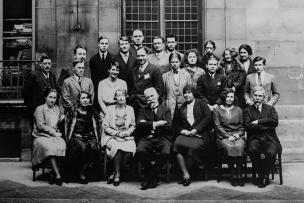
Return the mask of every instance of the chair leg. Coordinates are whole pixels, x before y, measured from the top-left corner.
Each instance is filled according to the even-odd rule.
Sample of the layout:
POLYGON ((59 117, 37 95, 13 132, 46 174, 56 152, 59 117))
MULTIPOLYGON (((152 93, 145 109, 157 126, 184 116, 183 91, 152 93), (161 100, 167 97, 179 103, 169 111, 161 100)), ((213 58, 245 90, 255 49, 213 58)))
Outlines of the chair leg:
POLYGON ((138 174, 138 179, 141 180, 141 174, 142 176, 141 171, 141 164, 139 160, 138 163, 138 172, 137 170, 138 174))
POLYGON ((104 158, 103 162, 104 160, 103 167, 103 179, 106 180, 107 168, 107 155, 105 150, 104 152, 104 158))
POLYGON ((217 165, 217 182, 220 182, 221 180, 222 166, 221 155, 218 156, 217 165))
POLYGON ((36 172, 34 168, 33 171, 33 181, 36 181, 36 172))
POLYGON ((208 181, 209 172, 208 168, 210 167, 208 166, 206 166, 204 172, 204 180, 207 181, 208 181))
POLYGON ((284 184, 283 183, 282 167, 281 155, 282 154, 278 154, 279 166, 279 171, 280 185, 284 184))
POLYGON ((243 160, 244 166, 244 174, 245 182, 247 179, 247 168, 248 170, 247 165, 247 156, 244 156, 243 160))
POLYGON ((171 161, 167 160, 166 165, 166 183, 169 183, 170 181, 170 162, 171 161))

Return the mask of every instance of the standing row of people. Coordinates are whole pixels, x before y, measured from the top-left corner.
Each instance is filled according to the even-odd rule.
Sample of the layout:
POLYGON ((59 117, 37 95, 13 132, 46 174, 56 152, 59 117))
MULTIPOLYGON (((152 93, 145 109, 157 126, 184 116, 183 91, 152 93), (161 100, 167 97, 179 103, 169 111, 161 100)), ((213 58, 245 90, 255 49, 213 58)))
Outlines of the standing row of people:
MULTIPOLYGON (((206 54, 201 62, 201 57, 196 49, 188 50, 184 55, 175 50, 176 38, 173 34, 166 37, 168 50, 165 50, 165 40, 160 37, 154 37, 153 42, 154 52, 142 45, 143 39, 142 31, 136 29, 133 33, 133 48, 126 36, 119 39, 120 53, 114 57, 108 51, 109 39, 103 36, 98 39, 99 52, 91 58, 89 63, 91 78, 85 77, 86 71, 86 48, 80 45, 75 48, 72 72, 63 69, 56 84, 54 77, 50 71, 51 65, 51 59, 45 56, 41 57, 40 64, 41 70, 31 75, 26 82, 23 93, 25 102, 33 112, 39 105, 46 106, 50 109, 54 108, 54 102, 43 104, 44 98, 48 99, 49 93, 45 98, 40 93, 47 89, 54 93, 60 93, 60 104, 63 108, 68 125, 65 135, 68 148, 67 152, 69 157, 83 157, 74 161, 78 163, 79 178, 81 183, 87 183, 85 171, 90 161, 96 160, 98 143, 106 147, 106 151, 113 162, 114 170, 107 182, 117 186, 120 182, 120 165, 124 166, 135 153, 145 169, 145 180, 142 185, 142 190, 157 186, 157 172, 170 154, 172 146, 182 173, 180 183, 186 186, 191 182, 189 170, 194 163, 202 163, 204 154, 210 149, 214 138, 212 131, 213 126, 218 137, 218 145, 224 147, 232 158, 229 163, 232 172, 235 163, 239 171, 240 158, 244 150, 244 130, 242 110, 249 104, 249 109, 257 103, 265 102, 269 104, 264 108, 270 110, 273 115, 273 120, 262 119, 263 116, 271 116, 259 109, 260 115, 254 114, 253 118, 244 113, 245 123, 245 128, 248 132, 248 139, 254 138, 253 143, 249 143, 249 153, 258 170, 261 163, 266 160, 273 161, 273 155, 280 151, 279 142, 275 145, 264 143, 278 141, 268 137, 276 137, 274 129, 278 123, 275 110, 272 106, 278 101, 279 97, 272 75, 265 73, 266 59, 257 56, 251 63, 249 56, 253 54, 249 45, 243 45, 239 48, 240 60, 236 59, 236 50, 226 48, 221 61, 212 53, 215 49, 215 44, 212 40, 205 43, 206 54), (256 87, 264 87, 265 91, 259 90, 262 94, 255 96, 256 87), (267 131, 262 139, 258 136, 249 136, 256 133, 261 134, 263 130, 267 131), (91 108, 92 104, 100 114, 96 114, 91 108), (231 105, 235 102, 238 107, 231 105), (103 133, 99 133, 102 126, 103 133)), ((258 185, 266 187, 268 169, 260 169, 258 185)), ((244 185, 239 172, 235 177, 233 172, 232 185, 244 185)), ((61 179, 56 166, 53 165, 56 183, 60 185, 61 179)), ((56 153, 47 157, 64 156, 64 153, 56 153)), ((44 128, 40 127, 40 132, 49 133, 44 128)), ((35 117, 35 125, 42 122, 35 117)), ((54 124, 50 124, 54 130, 59 131, 54 124)))

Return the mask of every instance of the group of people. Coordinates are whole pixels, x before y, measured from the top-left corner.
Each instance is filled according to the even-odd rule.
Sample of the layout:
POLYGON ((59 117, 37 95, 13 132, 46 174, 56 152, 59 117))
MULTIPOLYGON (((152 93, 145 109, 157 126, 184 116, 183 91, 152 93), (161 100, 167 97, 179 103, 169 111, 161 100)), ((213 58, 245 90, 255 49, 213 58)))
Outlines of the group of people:
POLYGON ((109 38, 102 36, 98 39, 99 52, 89 60, 89 70, 86 66, 86 46, 79 45, 74 48, 73 68, 62 70, 57 82, 51 71, 51 59, 43 55, 40 60, 40 69, 30 75, 25 82, 23 93, 25 103, 29 108, 30 113, 34 113, 33 148, 32 164, 35 166, 49 160, 53 169, 50 180, 52 184, 62 185, 62 174, 60 168, 59 159, 63 157, 75 166, 80 183, 87 184, 86 170, 91 162, 98 162, 99 148, 104 149, 112 164, 112 171, 106 183, 118 186, 121 180, 121 168, 127 166, 134 155, 144 169, 144 179, 141 185, 142 190, 157 187, 159 171, 173 154, 181 173, 178 183, 187 186, 191 183, 193 166, 208 165, 220 150, 227 159, 233 186, 244 186, 242 167, 244 152, 248 153, 259 177, 253 182, 260 187, 269 185, 269 173, 275 162, 276 154, 281 153, 282 147, 275 131, 278 121, 278 116, 274 106, 279 99, 279 94, 276 88, 274 76, 265 72, 266 59, 258 56, 251 60, 252 50, 248 44, 241 45, 237 51, 232 48, 225 48, 221 60, 213 53, 216 48, 214 41, 208 40, 204 46, 206 53, 202 58, 197 49, 190 49, 183 54, 176 50, 177 40, 175 34, 168 34, 165 39, 159 36, 153 37, 153 50, 143 45, 144 38, 142 30, 134 30, 131 44, 128 37, 124 36, 119 39, 119 54, 113 55, 108 51, 109 38), (63 130, 58 127, 63 120, 65 124, 63 130))

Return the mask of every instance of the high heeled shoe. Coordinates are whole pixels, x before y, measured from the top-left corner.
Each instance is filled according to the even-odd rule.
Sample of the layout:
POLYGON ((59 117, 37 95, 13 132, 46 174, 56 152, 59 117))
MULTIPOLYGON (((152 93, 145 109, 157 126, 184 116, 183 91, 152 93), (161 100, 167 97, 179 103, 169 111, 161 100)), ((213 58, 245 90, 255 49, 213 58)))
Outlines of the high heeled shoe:
POLYGON ((56 178, 55 180, 55 184, 59 186, 62 186, 63 182, 62 178, 56 178))
POLYGON ((119 176, 115 176, 113 182, 114 187, 115 186, 119 186, 120 184, 120 177, 119 176))
POLYGON ((114 174, 113 174, 109 176, 107 180, 107 184, 112 184, 114 181, 114 174))
POLYGON ((183 178, 183 186, 189 186, 191 182, 190 178, 183 178))
POLYGON ((79 179, 80 184, 88 184, 88 182, 87 178, 80 178, 80 181, 79 179))

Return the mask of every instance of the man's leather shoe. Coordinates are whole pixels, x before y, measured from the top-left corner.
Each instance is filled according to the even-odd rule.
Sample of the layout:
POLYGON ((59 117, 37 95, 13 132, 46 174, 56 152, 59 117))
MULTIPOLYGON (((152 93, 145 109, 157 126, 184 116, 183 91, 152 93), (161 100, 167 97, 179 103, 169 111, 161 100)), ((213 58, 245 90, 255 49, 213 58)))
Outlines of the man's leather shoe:
POLYGON ((266 181, 266 180, 267 179, 263 178, 259 180, 258 186, 259 188, 263 188, 267 186, 266 181))
POLYGON ((157 187, 157 181, 158 183, 157 178, 155 178, 151 181, 150 186, 150 188, 154 188, 157 187))
POLYGON ((146 181, 141 184, 141 188, 139 189, 144 190, 148 190, 146 189, 150 188, 150 184, 146 181))

